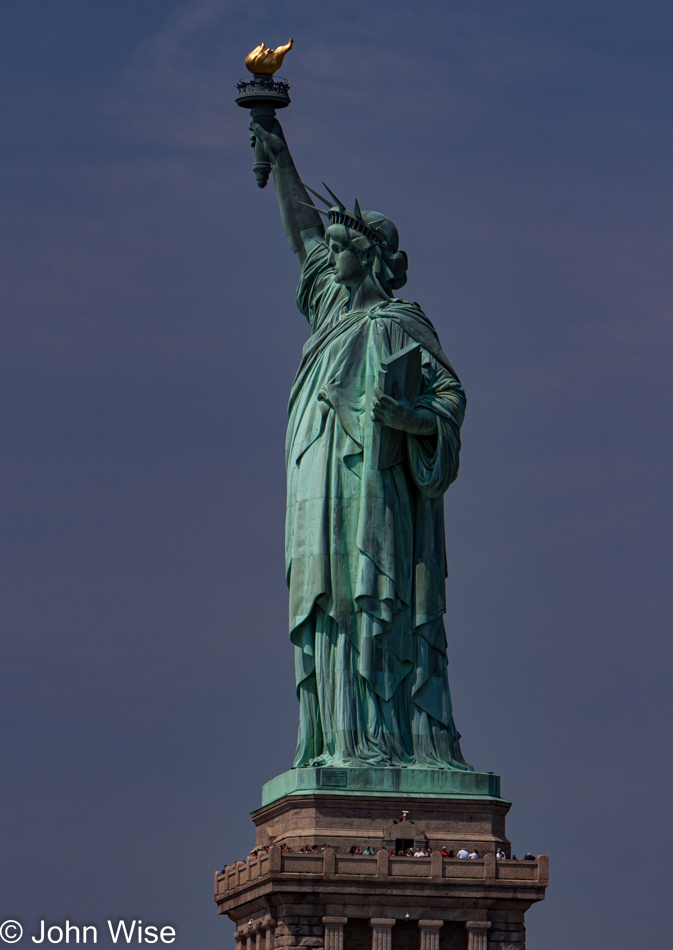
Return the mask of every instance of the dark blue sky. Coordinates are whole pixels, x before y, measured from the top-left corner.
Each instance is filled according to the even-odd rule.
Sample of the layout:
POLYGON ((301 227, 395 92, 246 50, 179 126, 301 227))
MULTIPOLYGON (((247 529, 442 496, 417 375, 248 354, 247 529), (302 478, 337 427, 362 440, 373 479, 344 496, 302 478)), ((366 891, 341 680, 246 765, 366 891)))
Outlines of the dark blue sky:
POLYGON ((182 950, 227 947, 230 925, 214 916, 212 871, 249 851, 262 783, 291 764, 297 723, 283 565, 285 409, 307 326, 293 305, 297 269, 280 227, 272 188, 259 192, 252 176, 246 114, 233 104, 245 54, 262 40, 271 46, 296 38, 282 71, 294 86, 285 126, 301 175, 393 217, 411 261, 406 296, 426 309, 469 393, 461 475, 447 495, 450 672, 455 714, 467 759, 477 768, 501 773, 514 849, 551 855, 550 897, 528 914, 530 950, 586 950, 664 944, 669 924, 671 741, 671 4, 586 0, 440 2, 264 0, 245 6, 231 0, 2 0, 2 535, 2 882, 0 919, 97 922, 120 916, 176 925, 182 950))

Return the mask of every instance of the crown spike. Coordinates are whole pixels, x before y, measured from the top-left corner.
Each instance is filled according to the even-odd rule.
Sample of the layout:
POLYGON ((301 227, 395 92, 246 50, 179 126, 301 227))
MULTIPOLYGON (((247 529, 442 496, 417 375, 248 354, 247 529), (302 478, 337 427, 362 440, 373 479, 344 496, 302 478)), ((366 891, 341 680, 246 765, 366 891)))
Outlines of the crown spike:
POLYGON ((320 214, 325 216, 327 218, 329 217, 328 212, 312 204, 307 203, 302 201, 298 201, 297 203, 313 210, 320 214))
POLYGON ((331 195, 340 211, 347 211, 345 206, 323 181, 323 185, 330 195, 331 195))
POLYGON ((357 197, 355 200, 354 208, 354 212, 356 216, 359 220, 363 220, 362 215, 362 214, 359 203, 357 197))
POLYGON ((327 208, 331 208, 332 206, 330 202, 315 191, 309 186, 303 182, 300 182, 303 186, 323 203, 327 208))

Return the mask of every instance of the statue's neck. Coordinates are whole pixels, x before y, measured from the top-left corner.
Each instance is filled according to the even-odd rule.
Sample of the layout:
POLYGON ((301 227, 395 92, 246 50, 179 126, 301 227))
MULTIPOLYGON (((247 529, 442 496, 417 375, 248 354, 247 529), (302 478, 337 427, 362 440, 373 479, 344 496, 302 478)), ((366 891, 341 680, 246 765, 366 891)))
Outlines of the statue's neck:
POLYGON ((371 275, 367 275, 360 284, 350 289, 348 304, 348 311, 362 310, 367 311, 384 302, 388 302, 390 298, 383 292, 381 288, 374 280, 371 275))

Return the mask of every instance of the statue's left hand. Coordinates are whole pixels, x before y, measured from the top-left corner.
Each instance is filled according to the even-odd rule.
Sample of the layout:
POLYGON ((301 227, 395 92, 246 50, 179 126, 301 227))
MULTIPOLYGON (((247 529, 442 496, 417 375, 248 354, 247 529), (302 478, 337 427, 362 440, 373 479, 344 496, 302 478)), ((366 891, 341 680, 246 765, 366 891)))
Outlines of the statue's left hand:
POLYGON ((397 400, 383 393, 377 385, 375 385, 371 416, 373 421, 377 424, 404 431, 416 435, 430 435, 435 433, 436 429, 435 415, 429 410, 416 410, 404 399, 397 400))

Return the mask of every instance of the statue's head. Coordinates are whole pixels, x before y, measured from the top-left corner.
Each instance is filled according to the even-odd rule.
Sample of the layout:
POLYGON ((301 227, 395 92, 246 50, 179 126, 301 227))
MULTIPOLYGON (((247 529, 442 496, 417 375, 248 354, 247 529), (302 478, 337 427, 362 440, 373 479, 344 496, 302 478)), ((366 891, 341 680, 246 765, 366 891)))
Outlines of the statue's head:
MULTIPOLYGON (((352 251, 359 260, 363 275, 370 274, 386 296, 391 296, 393 292, 406 284, 408 263, 407 254, 399 250, 399 234, 393 222, 383 214, 373 211, 362 211, 356 199, 353 211, 348 210, 331 191, 327 189, 335 202, 333 206, 314 192, 329 208, 329 212, 322 212, 330 220, 325 235, 328 246, 335 245, 352 251)), ((338 282, 346 283, 335 276, 338 282)))
POLYGON ((330 224, 326 231, 326 240, 335 242, 352 250, 360 260, 364 271, 371 274, 384 292, 390 296, 392 291, 401 288, 407 281, 406 273, 408 265, 407 255, 399 249, 399 235, 396 227, 392 221, 381 213, 373 211, 361 211, 357 218, 348 212, 337 212, 337 216, 343 220, 330 224))

